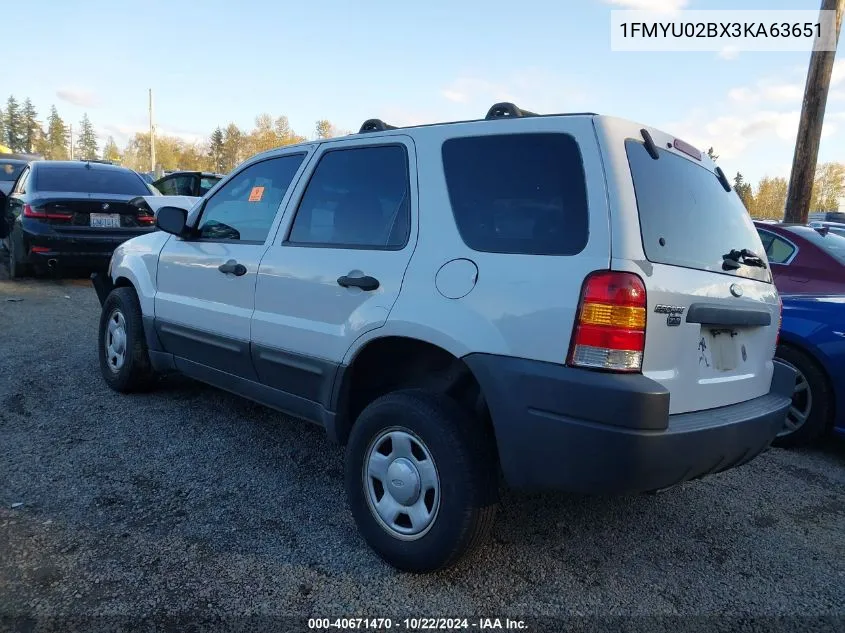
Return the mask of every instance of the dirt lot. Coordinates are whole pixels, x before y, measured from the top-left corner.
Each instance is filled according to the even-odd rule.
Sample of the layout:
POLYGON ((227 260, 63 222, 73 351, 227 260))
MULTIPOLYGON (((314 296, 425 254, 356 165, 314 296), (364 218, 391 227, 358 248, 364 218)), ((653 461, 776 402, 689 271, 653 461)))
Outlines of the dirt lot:
POLYGON ((635 614, 837 615, 845 619, 845 447, 840 443, 794 453, 772 449, 745 467, 652 496, 606 499, 505 494, 493 542, 459 568, 434 576, 401 575, 377 560, 358 535, 343 498, 341 450, 329 444, 317 428, 214 389, 172 378, 151 395, 127 397, 110 392, 100 378, 96 353, 97 299, 86 279, 7 281, 6 270, 0 270, 0 585, 0 615, 126 615, 134 618, 164 613, 243 614, 290 614, 316 616, 465 616, 635 614))

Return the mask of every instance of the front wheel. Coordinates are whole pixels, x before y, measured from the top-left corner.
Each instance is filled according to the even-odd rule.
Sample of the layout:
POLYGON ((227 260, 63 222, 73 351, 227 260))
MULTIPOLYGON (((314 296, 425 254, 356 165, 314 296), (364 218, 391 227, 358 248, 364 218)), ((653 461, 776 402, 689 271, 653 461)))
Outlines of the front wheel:
POLYGON ((429 572, 449 567, 482 542, 491 530, 496 514, 498 483, 494 441, 492 435, 454 401, 444 395, 415 390, 393 392, 377 399, 362 412, 352 429, 346 455, 346 487, 351 511, 366 542, 388 563, 402 571, 429 572))
POLYGON ((145 391, 153 384, 155 377, 150 361, 143 329, 142 313, 135 290, 126 286, 112 290, 103 305, 99 328, 99 354, 102 377, 113 390, 123 393, 145 391))

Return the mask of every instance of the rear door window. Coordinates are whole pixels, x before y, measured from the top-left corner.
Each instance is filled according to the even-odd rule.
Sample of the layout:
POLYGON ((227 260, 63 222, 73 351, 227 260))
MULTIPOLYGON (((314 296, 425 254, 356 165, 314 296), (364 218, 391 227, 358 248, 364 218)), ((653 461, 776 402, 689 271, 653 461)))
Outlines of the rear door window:
POLYGON ((770 232, 757 229, 762 241, 767 257, 770 263, 779 264, 787 264, 791 259, 796 250, 795 246, 786 240, 770 232))
POLYGON ((580 150, 573 136, 562 133, 528 133, 457 138, 448 140, 442 146, 443 163, 450 200, 457 227, 465 244, 473 250, 487 252, 544 255, 575 255, 584 249, 588 238, 588 209, 585 178, 580 150))
POLYGON ((625 143, 637 201, 644 252, 651 262, 748 277, 771 282, 769 270, 758 267, 742 266, 735 270, 723 270, 723 256, 733 250, 747 249, 762 257, 764 250, 756 228, 738 195, 734 191, 726 192, 713 172, 690 160, 659 148, 657 160, 652 159, 642 142, 630 139, 625 143))

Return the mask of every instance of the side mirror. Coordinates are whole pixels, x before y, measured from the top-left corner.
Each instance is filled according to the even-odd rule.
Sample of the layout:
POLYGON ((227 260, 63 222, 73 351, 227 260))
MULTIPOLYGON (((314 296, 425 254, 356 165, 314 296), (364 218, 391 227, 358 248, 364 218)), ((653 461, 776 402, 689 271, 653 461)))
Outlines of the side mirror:
POLYGON ((180 208, 169 206, 165 206, 158 209, 156 216, 156 224, 158 228, 168 233, 181 237, 185 237, 187 233, 187 211, 180 208))

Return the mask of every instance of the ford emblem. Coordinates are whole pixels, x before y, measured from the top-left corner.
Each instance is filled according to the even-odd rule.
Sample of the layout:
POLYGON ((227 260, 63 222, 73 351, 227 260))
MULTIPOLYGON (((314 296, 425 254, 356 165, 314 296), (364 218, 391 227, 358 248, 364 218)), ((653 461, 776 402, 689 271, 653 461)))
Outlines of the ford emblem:
POLYGON ((730 290, 731 294, 735 297, 740 297, 743 295, 743 291, 741 286, 735 283, 730 285, 730 290))

